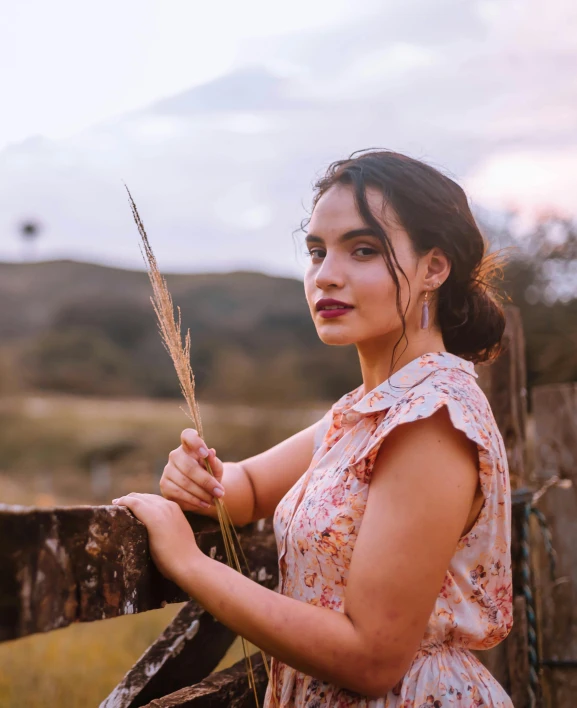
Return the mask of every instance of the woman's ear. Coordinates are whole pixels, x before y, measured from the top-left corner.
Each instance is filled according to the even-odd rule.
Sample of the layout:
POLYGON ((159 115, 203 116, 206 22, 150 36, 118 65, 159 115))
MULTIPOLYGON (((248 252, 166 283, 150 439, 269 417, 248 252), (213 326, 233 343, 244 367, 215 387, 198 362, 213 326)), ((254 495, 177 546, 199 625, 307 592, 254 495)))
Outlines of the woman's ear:
POLYGON ((425 256, 426 260, 425 285, 433 285, 437 283, 441 286, 449 276, 451 268, 451 262, 443 251, 439 247, 435 247, 425 256))

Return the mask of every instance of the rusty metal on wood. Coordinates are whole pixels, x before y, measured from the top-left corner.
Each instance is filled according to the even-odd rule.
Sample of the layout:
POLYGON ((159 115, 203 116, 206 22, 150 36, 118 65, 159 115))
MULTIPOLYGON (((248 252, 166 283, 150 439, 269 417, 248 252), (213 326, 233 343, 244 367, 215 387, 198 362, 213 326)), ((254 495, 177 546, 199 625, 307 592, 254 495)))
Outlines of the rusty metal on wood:
MULTIPOLYGON (((163 577, 156 568, 149 554, 146 527, 127 509, 114 506, 86 506, 43 508, 0 505, 0 641, 64 627, 74 622, 98 620, 155 609, 167 603, 187 601, 190 597, 163 577)), ((199 515, 187 514, 195 530, 198 544, 204 552, 221 560, 226 556, 218 523, 199 515)), ((251 549, 261 556, 263 545, 276 555, 276 548, 269 529, 259 531, 256 524, 239 529, 249 561, 251 549)))
MULTIPOLYGON (((254 692, 248 684, 244 659, 227 669, 211 675, 198 684, 178 691, 148 703, 144 708, 255 708, 254 692)), ((263 703, 267 685, 267 677, 265 668, 260 654, 256 654, 251 658, 254 671, 256 689, 259 705, 263 703)))
POLYGON ((545 690, 552 706, 574 706, 577 699, 577 672, 573 664, 577 661, 577 383, 536 386, 532 393, 535 428, 535 462, 538 488, 542 487, 556 477, 571 482, 573 486, 561 485, 550 486, 536 504, 544 514, 551 528, 556 558, 556 583, 552 582, 549 570, 549 562, 540 539, 536 538, 537 599, 541 638, 541 656, 544 661, 545 690))

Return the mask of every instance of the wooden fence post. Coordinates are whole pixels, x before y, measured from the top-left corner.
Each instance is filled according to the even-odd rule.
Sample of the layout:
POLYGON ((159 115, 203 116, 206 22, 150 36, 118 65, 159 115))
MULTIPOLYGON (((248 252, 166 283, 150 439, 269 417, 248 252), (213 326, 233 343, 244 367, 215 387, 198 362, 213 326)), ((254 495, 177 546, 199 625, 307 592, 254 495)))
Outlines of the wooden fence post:
POLYGON ((536 545, 538 556, 538 613, 542 640, 541 651, 544 668, 544 681, 549 705, 553 708, 573 708, 577 703, 577 451, 577 383, 537 386, 532 391, 533 412, 535 423, 535 445, 536 479, 539 489, 557 478, 567 481, 563 485, 553 484, 539 499, 537 506, 544 514, 551 527, 553 544, 556 554, 556 584, 551 581, 549 570, 549 559, 541 542, 536 545))
POLYGON ((512 490, 528 486, 530 481, 527 466, 526 446, 527 438, 527 390, 525 356, 525 342, 520 312, 517 307, 510 306, 505 308, 506 316, 506 325, 503 341, 503 351, 496 361, 488 365, 478 365, 479 384, 489 399, 493 413, 506 447, 512 490))
MULTIPOLYGON (((478 365, 479 384, 487 396, 506 447, 512 490, 520 490, 527 487, 529 481, 526 460, 527 395, 525 357, 525 343, 520 312, 517 307, 510 306, 505 308, 506 324, 501 355, 491 365, 478 365)), ((526 625, 517 619, 522 615, 523 600, 519 598, 520 592, 518 574, 514 572, 514 624, 509 636, 492 650, 476 652, 477 656, 514 699, 515 708, 528 708, 528 665, 526 659, 528 651, 526 625)), ((512 552, 514 566, 520 555, 518 543, 521 507, 513 509, 512 552)))

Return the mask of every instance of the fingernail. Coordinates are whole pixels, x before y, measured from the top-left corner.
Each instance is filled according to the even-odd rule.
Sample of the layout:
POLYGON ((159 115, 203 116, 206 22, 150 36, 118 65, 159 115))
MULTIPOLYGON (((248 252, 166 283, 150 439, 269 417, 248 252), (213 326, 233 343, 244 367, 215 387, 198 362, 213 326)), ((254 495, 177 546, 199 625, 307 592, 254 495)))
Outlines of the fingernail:
POLYGON ((218 497, 220 497, 224 496, 225 493, 223 489, 219 487, 215 487, 213 490, 213 494, 218 497))
POLYGON ((201 507, 202 506, 206 508, 211 508, 211 505, 208 503, 202 500, 200 500, 201 507))
POLYGON ((201 447, 200 449, 199 447, 199 452, 202 457, 207 457, 208 455, 208 451, 205 447, 201 447))
POLYGON ((118 500, 119 499, 114 499, 113 498, 112 503, 116 503, 118 500))

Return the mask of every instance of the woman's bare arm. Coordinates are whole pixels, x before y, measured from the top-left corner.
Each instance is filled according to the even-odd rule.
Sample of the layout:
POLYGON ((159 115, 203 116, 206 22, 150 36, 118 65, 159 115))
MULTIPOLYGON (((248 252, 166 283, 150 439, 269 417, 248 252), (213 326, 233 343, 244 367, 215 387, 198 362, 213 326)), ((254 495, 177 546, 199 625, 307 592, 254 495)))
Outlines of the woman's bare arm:
POLYGON ((186 429, 181 436, 181 446, 171 452, 159 486, 163 496, 178 503, 184 509, 217 519, 218 514, 214 501, 214 479, 220 482, 225 492, 222 499, 235 526, 242 526, 253 521, 271 516, 279 501, 309 467, 313 454, 314 439, 320 420, 264 452, 239 462, 221 462, 216 455, 214 449, 210 449, 207 459, 214 474, 214 478, 204 467, 202 449, 205 444, 194 429, 186 429), (210 505, 202 507, 201 502, 210 505))

